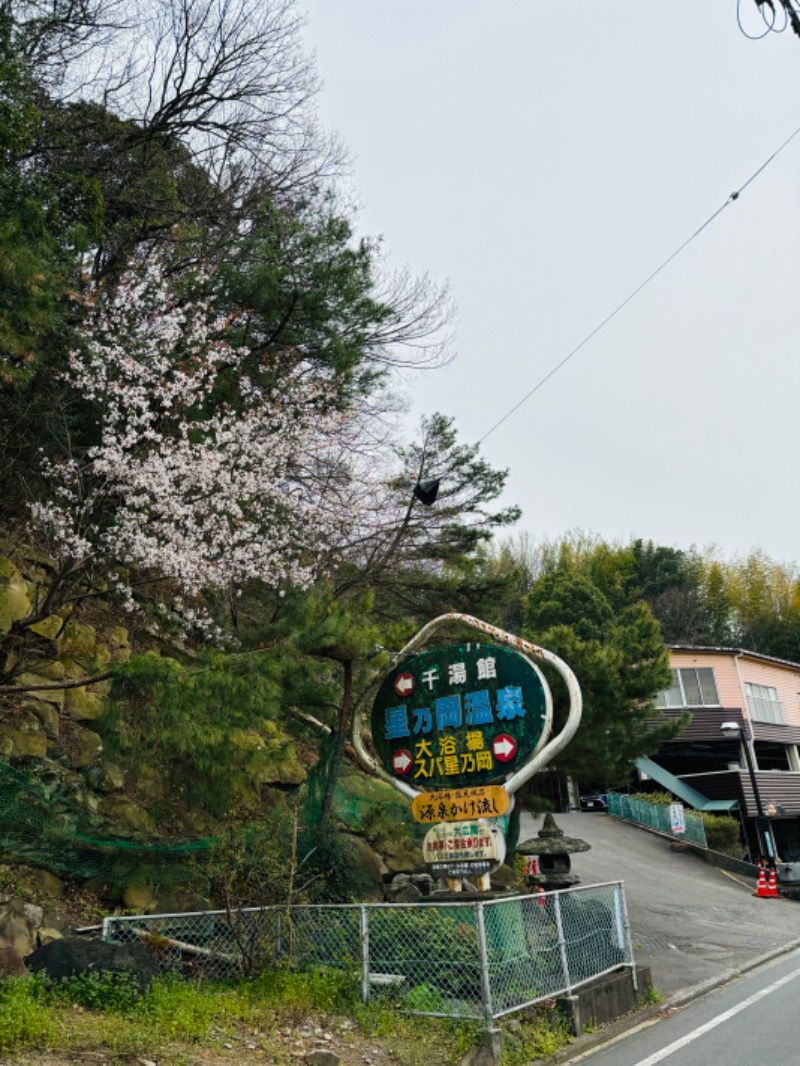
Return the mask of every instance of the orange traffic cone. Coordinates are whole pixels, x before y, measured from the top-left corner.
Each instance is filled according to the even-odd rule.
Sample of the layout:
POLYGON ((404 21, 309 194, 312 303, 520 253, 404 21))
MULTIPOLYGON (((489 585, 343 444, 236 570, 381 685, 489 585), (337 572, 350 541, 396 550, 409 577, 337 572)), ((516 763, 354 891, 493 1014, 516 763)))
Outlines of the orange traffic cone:
POLYGON ((762 866, 759 870, 759 876, 757 888, 754 895, 760 898, 769 898, 769 890, 767 885, 764 867, 762 866))
POLYGON ((769 882, 767 892, 769 898, 777 898, 778 896, 776 880, 776 871, 773 866, 770 870, 769 882))

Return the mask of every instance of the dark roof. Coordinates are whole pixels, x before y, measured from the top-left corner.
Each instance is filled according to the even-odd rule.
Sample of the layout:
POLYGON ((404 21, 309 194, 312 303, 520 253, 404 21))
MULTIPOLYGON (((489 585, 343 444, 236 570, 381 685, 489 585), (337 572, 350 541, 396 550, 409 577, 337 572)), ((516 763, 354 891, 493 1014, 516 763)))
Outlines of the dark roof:
POLYGON ((800 670, 800 663, 790 661, 742 648, 731 647, 700 646, 677 644, 667 645, 671 651, 721 653, 735 655, 742 655, 752 658, 800 670))

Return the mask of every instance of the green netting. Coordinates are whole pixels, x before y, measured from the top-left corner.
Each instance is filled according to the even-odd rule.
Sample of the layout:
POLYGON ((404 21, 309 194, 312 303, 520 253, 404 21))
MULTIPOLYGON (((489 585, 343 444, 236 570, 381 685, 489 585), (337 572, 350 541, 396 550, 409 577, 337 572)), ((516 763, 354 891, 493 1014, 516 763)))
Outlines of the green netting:
MULTIPOLYGON (((333 791, 333 809, 336 820, 343 828, 360 833, 378 811, 386 823, 396 827, 397 831, 420 840, 429 828, 414 821, 410 801, 404 798, 390 785, 357 769, 346 760, 336 771, 336 779, 333 791)), ((323 739, 319 760, 301 790, 304 823, 311 826, 320 824, 326 786, 335 756, 331 737, 323 739)))
MULTIPOLYGON (((114 834, 107 820, 33 776, 0 760, 0 850, 7 862, 39 867, 82 880, 99 879, 121 889, 133 883, 157 886, 187 884, 202 877, 204 861, 216 838, 164 843, 134 841, 114 834)), ((409 806, 390 786, 364 775, 346 763, 338 769, 333 796, 334 823, 351 832, 360 832, 376 812, 400 833, 419 838, 421 828, 411 818, 409 806)), ((292 797, 300 808, 300 823, 312 828, 320 824, 324 794, 333 755, 333 746, 329 739, 322 749, 319 761, 292 797)), ((254 833, 264 832, 264 823, 252 826, 254 833)))
POLYGON ((168 844, 142 844, 103 832, 104 821, 75 801, 59 795, 35 778, 0 761, 0 849, 14 862, 37 866, 83 879, 98 878, 120 887, 133 883, 172 884, 190 881, 197 877, 197 860, 212 845, 210 839, 168 844))

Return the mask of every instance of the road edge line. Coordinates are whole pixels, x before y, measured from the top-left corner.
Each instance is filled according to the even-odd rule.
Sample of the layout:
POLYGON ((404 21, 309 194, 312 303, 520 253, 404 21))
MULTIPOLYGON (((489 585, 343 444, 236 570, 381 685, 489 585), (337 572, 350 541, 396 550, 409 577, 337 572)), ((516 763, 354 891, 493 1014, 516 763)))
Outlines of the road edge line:
POLYGON ((549 1057, 537 1061, 553 1066, 579 1059, 606 1044, 610 1045, 639 1028, 656 1023, 660 1015, 679 1009, 757 968, 800 948, 800 937, 760 955, 720 974, 674 994, 667 1000, 633 1012, 608 1024, 598 1031, 577 1036, 569 1046, 549 1057))

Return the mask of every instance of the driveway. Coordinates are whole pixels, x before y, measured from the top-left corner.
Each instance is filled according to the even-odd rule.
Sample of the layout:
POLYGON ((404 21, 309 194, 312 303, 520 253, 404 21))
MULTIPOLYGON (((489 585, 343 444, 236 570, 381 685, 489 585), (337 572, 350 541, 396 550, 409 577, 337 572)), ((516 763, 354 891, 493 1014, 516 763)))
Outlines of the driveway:
MULTIPOLYGON (((584 885, 623 879, 637 963, 651 966, 654 985, 667 996, 709 979, 800 937, 800 903, 781 899, 760 899, 752 895, 755 883, 717 869, 691 853, 672 851, 667 840, 603 814, 577 812, 556 815, 556 822, 567 836, 581 838, 591 845, 591 851, 572 856, 572 866, 584 885)), ((543 819, 524 814, 520 839, 536 836, 543 819)))

